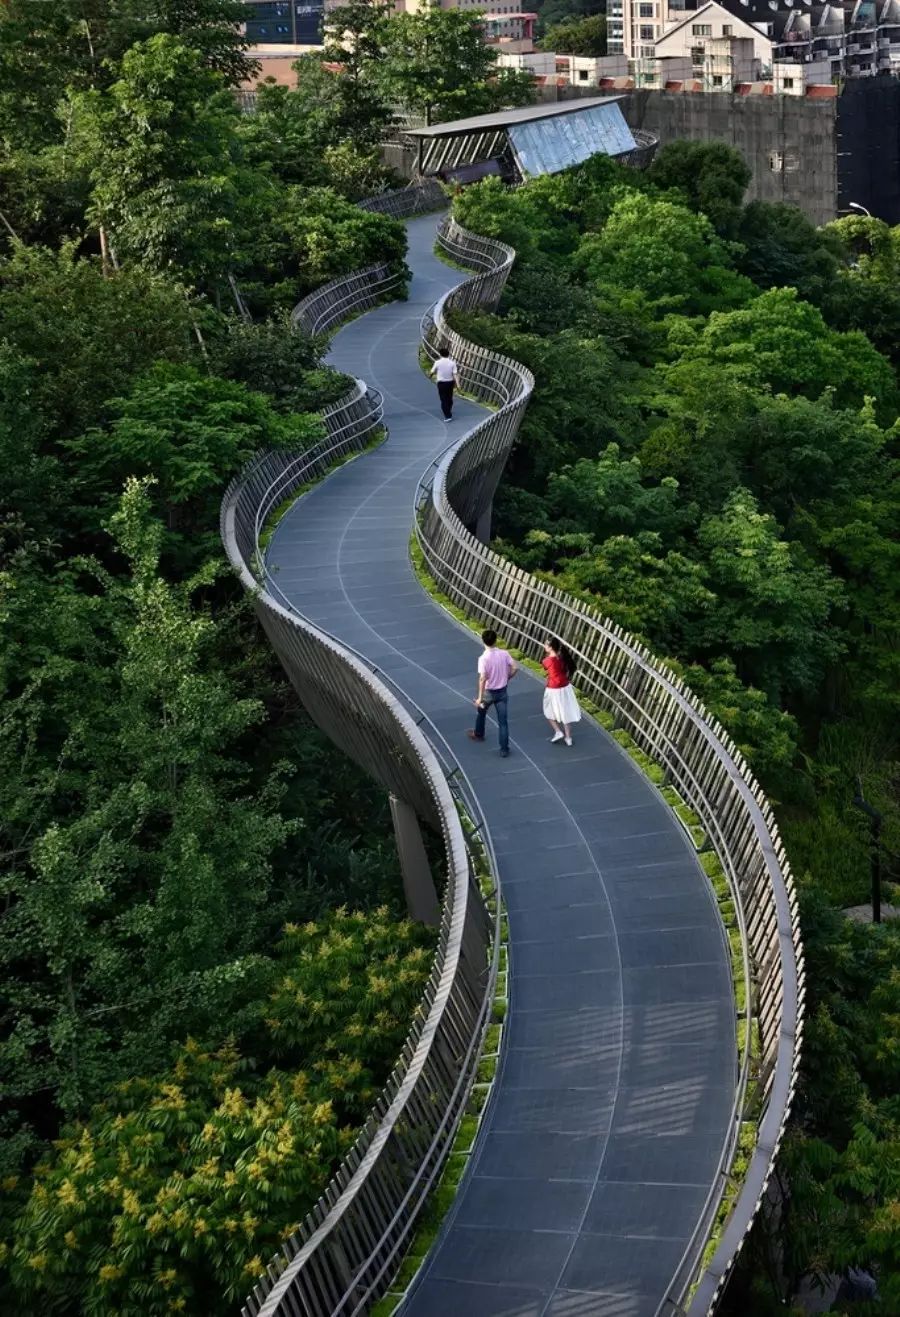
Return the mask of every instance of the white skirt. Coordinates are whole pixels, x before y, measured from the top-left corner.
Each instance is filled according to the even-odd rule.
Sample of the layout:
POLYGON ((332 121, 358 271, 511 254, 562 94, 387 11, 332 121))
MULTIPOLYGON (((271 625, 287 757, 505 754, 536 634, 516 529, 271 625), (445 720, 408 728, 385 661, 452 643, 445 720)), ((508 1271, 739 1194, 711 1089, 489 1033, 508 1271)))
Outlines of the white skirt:
POLYGON ((582 717, 573 688, 570 683, 564 687, 555 689, 545 688, 543 699, 543 711, 544 717, 555 722, 569 725, 579 722, 582 717))

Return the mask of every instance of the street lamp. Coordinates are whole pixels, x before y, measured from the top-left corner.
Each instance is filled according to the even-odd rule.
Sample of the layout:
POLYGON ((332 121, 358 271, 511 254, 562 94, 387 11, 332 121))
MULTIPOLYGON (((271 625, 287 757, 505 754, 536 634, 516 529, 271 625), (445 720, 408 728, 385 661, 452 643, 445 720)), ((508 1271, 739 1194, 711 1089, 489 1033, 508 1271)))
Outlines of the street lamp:
POLYGON ((853 202, 848 202, 848 208, 859 212, 863 214, 868 218, 872 218, 871 212, 864 206, 859 203, 853 202))
POLYGON ((868 816, 870 823, 870 840, 872 903, 872 923, 881 924, 881 883, 880 860, 880 835, 882 823, 882 814, 864 799, 861 778, 856 776, 856 794, 853 800, 855 806, 868 816))

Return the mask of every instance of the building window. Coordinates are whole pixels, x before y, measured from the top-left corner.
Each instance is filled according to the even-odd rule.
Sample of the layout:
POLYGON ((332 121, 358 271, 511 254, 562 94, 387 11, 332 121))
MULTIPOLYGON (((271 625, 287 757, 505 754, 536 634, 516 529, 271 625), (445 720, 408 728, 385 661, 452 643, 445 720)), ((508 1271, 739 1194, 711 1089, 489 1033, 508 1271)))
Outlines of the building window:
POLYGON ((640 25, 640 40, 645 41, 653 41, 655 34, 654 29, 652 25, 640 25))
POLYGON ((589 75, 588 71, 584 70, 579 70, 578 75, 580 81, 584 82, 588 81, 589 75))
POLYGON ((711 24, 694 24, 692 27, 692 35, 696 37, 712 37, 712 28, 711 24))
POLYGON ((651 3, 639 3, 639 16, 642 18, 654 18, 654 5, 651 3))
POLYGON ((713 75, 712 82, 714 87, 721 87, 723 83, 723 77, 720 75, 713 75))
POLYGON ((769 155, 769 169, 773 172, 783 172, 784 166, 784 159, 782 153, 773 151, 769 155))
POLYGON ((794 85, 794 79, 791 77, 785 77, 783 80, 783 87, 786 89, 792 89, 794 85))
POLYGON ((704 47, 700 46, 691 48, 691 57, 693 65, 703 65, 705 53, 704 47))
POLYGON ((722 37, 731 37, 733 34, 733 25, 729 24, 722 24, 722 37))

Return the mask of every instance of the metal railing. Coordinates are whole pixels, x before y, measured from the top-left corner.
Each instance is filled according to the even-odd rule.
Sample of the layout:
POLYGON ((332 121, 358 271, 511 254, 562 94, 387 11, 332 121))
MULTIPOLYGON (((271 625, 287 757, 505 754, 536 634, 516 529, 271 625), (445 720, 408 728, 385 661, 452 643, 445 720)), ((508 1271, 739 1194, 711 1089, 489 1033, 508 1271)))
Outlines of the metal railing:
POLYGON ((325 284, 300 301, 292 312, 292 322, 311 336, 326 334, 350 314, 371 308, 397 294, 404 284, 407 273, 386 263, 376 264, 325 284))
POLYGON ((401 1055, 363 1129, 315 1207, 287 1241, 245 1303, 245 1317, 363 1313, 384 1293, 408 1244, 422 1206, 443 1165, 471 1087, 494 990, 499 944, 499 892, 491 914, 479 890, 470 838, 461 822, 460 804, 474 823, 494 874, 496 869, 475 793, 445 741, 417 707, 363 657, 277 599, 258 541, 270 511, 354 447, 361 449, 381 420, 381 397, 359 384, 325 414, 326 438, 303 454, 271 452, 258 455, 229 487, 222 503, 221 534, 230 561, 253 599, 258 618, 310 716, 334 742, 386 788, 407 802, 442 834, 447 870, 438 944, 431 976, 401 1055))
POLYGON ((533 387, 532 374, 517 362, 465 340, 446 319, 455 311, 495 307, 515 255, 509 246, 469 233, 449 216, 437 240, 456 262, 477 271, 473 278, 443 297, 422 321, 423 344, 430 357, 445 343, 460 366, 461 388, 497 410, 447 450, 421 481, 416 501, 415 535, 431 576, 454 604, 491 627, 531 658, 540 659, 547 634, 561 635, 578 660, 579 686, 596 705, 611 713, 640 749, 660 765, 687 805, 696 813, 728 880, 741 936, 748 997, 739 1078, 729 1131, 717 1178, 660 1312, 712 1313, 765 1193, 793 1099, 797 1077, 804 1001, 804 972, 794 885, 771 807, 734 742, 671 669, 597 610, 505 561, 471 533, 487 512, 533 387), (733 1165, 742 1123, 750 1119, 756 1126, 756 1146, 711 1261, 701 1265, 733 1165))
POLYGON ((441 209, 447 205, 447 196, 439 180, 428 178, 412 184, 404 188, 383 193, 358 203, 360 209, 375 213, 383 214, 396 219, 403 219, 441 209))
POLYGON ((647 130, 632 128, 631 132, 636 144, 634 149, 616 158, 618 162, 637 170, 647 169, 652 163, 659 145, 659 137, 647 130))
MULTIPOLYGON (((408 276, 407 270, 385 263, 378 263, 334 280, 315 290, 297 304, 292 313, 293 323, 312 336, 328 333, 349 315, 371 308, 384 301, 400 295, 408 276)), ((358 203, 360 209, 399 220, 434 211, 447 204, 446 193, 435 179, 426 179, 399 190, 383 193, 358 203)))

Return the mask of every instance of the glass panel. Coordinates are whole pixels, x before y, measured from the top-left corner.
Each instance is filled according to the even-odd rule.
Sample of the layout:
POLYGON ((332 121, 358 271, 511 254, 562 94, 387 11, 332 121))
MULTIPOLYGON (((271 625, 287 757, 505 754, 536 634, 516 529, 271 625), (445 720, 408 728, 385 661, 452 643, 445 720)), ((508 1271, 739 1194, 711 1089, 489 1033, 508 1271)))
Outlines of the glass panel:
POLYGON ((523 173, 530 176, 557 172, 582 162, 596 154, 619 155, 635 149, 635 141, 617 102, 527 123, 511 125, 508 130, 509 139, 523 173))

